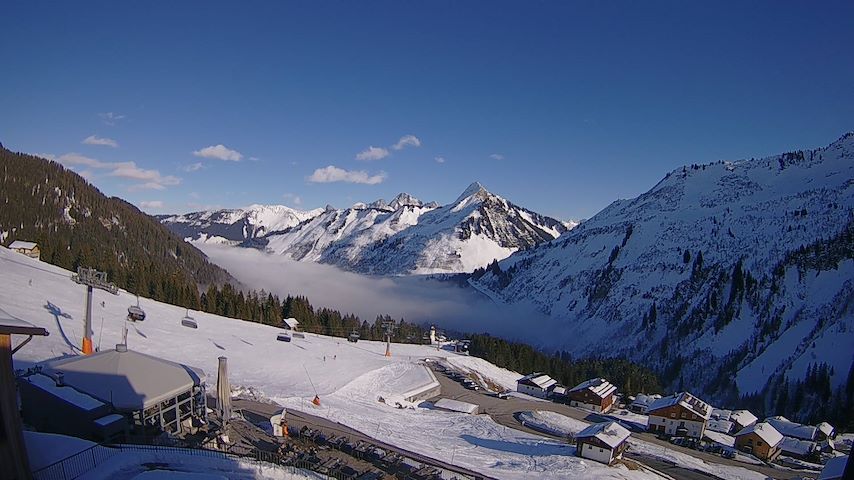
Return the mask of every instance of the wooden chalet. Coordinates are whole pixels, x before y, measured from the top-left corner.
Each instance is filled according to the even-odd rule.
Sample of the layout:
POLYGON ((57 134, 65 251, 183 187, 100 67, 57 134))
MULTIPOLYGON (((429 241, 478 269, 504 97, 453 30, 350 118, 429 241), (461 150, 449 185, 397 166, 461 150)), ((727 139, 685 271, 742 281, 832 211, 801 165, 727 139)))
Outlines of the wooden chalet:
POLYGON ((571 406, 589 409, 597 412, 604 413, 610 410, 616 402, 616 387, 604 378, 595 378, 586 381, 570 389, 566 394, 569 400, 571 406))
POLYGON ((12 250, 38 260, 40 257, 40 250, 38 244, 34 242, 16 240, 10 244, 8 248, 12 250))
POLYGON ((689 437, 699 439, 703 438, 712 410, 711 406, 688 392, 683 392, 666 397, 661 398, 648 405, 648 431, 663 435, 689 437))
POLYGON ((576 452, 577 456, 600 462, 609 465, 622 456, 627 447, 627 440, 630 435, 630 431, 613 421, 593 424, 576 434, 576 452))
POLYGON ((784 437, 770 424, 763 422, 753 424, 737 432, 735 436, 735 446, 740 450, 753 455, 762 460, 769 462, 774 461, 781 452, 781 446, 784 437))

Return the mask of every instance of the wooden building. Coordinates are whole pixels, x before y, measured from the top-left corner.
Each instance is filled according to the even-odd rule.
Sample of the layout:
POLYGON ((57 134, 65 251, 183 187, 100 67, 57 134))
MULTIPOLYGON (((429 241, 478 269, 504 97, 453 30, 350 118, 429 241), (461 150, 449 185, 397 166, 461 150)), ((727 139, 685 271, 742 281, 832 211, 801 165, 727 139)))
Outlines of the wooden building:
POLYGON ((577 456, 589 459, 610 465, 617 459, 621 457, 627 446, 627 440, 630 435, 630 431, 615 422, 604 422, 590 425, 575 436, 577 456))
POLYGON ((40 257, 40 250, 37 243, 33 242, 24 241, 16 240, 9 245, 9 249, 25 255, 38 260, 40 257))
POLYGON ((709 405, 688 392, 683 392, 655 400, 648 408, 648 431, 662 435, 689 437, 699 439, 703 438, 712 409, 709 405))
POLYGON ((770 424, 763 422, 753 424, 737 432, 735 436, 735 446, 740 450, 753 455, 762 460, 769 462, 774 461, 781 452, 780 446, 783 441, 783 435, 779 432, 770 424))
POLYGON ((43 328, 34 326, 22 320, 13 317, 0 309, 0 466, 0 479, 19 480, 28 480, 32 478, 27 454, 23 436, 20 416, 18 408, 15 377, 12 359, 12 355, 31 340, 33 336, 47 336, 48 332, 43 328), (12 335, 26 336, 26 338, 13 348, 12 335))
POLYGON ((574 387, 567 392, 568 401, 571 406, 589 409, 600 413, 604 413, 610 410, 613 406, 616 400, 616 392, 617 388, 612 384, 603 378, 595 378, 586 381, 574 387))

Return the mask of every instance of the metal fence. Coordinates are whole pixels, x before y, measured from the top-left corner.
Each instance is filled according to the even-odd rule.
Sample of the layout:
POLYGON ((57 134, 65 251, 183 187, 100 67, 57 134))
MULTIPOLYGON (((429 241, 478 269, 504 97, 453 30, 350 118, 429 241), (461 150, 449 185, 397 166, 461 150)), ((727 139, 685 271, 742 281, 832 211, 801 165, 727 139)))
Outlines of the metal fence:
POLYGON ((96 445, 33 472, 33 478, 36 480, 72 480, 92 470, 117 454, 120 450, 116 448, 103 445, 96 445))

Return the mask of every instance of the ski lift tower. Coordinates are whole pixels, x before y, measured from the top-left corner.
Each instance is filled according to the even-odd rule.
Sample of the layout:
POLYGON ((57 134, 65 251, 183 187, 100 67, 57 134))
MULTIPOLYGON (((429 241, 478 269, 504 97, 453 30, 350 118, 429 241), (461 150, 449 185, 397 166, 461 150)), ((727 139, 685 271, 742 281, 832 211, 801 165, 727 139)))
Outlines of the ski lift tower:
POLYGON ((114 284, 107 281, 107 274, 92 268, 78 267, 77 273, 72 275, 72 281, 87 286, 87 296, 84 323, 84 331, 82 347, 82 351, 84 355, 89 355, 93 353, 92 334, 93 336, 92 323, 92 316, 93 290, 96 288, 107 291, 118 296, 118 288, 114 284))
POLYGON ((390 340, 396 325, 393 320, 385 320, 381 323, 385 330, 385 334, 387 346, 385 354, 386 358, 391 356, 390 345, 390 340))

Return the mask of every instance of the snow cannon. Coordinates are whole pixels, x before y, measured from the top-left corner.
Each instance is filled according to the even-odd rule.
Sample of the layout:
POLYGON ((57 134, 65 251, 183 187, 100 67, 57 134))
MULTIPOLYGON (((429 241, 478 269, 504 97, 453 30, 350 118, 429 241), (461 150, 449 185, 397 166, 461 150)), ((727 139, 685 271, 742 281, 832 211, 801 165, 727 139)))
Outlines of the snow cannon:
POLYGON ((321 404, 320 400, 318 395, 316 395, 312 401, 312 403, 316 406, 320 406, 321 404))

